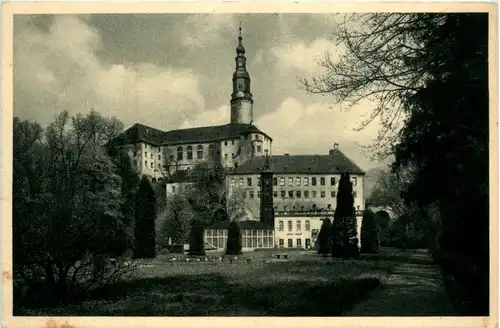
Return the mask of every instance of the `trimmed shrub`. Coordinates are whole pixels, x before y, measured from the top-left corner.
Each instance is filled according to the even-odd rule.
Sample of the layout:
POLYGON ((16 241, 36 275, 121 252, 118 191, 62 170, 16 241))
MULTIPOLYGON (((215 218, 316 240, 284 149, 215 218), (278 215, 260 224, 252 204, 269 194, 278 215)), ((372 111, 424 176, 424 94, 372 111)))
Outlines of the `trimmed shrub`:
POLYGON ((380 246, 379 231, 376 220, 375 215, 371 210, 366 210, 363 214, 362 224, 361 229, 361 253, 377 253, 380 246))
POLYGON ((156 254, 156 231, 155 222, 157 213, 156 212, 156 200, 154 191, 147 177, 144 175, 140 182, 136 198, 135 227, 135 239, 134 258, 154 258, 156 254))
POLYGON ((238 224, 236 221, 232 221, 229 226, 228 231, 228 236, 226 250, 226 255, 237 255, 242 254, 242 238, 240 229, 238 224))
POLYGON ((190 234, 190 244, 189 255, 199 256, 200 255, 205 255, 204 244, 204 229, 202 224, 200 220, 194 219, 192 222, 190 234))
POLYGON ((350 173, 346 172, 341 175, 338 188, 337 199, 337 206, 334 215, 334 219, 332 231, 333 246, 332 249, 332 256, 337 257, 355 257, 360 252, 357 243, 357 236, 356 221, 354 203, 353 189, 349 174, 350 173))
POLYGON ((320 231, 318 235, 318 254, 322 254, 325 255, 330 253, 331 251, 331 247, 332 233, 331 231, 332 227, 331 222, 329 218, 325 218, 321 227, 320 231))

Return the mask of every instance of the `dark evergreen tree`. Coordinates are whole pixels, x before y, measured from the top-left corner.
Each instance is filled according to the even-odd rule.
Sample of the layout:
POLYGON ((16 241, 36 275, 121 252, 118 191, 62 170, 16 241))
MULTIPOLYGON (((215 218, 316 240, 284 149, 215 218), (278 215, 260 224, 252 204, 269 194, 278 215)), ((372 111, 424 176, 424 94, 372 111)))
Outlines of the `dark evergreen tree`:
POLYGON ((362 224, 361 229, 361 253, 376 253, 378 250, 380 245, 379 234, 379 229, 375 218, 375 214, 370 210, 365 210, 363 214, 362 224))
POLYGON ((203 225, 201 221, 195 218, 192 222, 190 234, 190 244, 189 255, 199 256, 201 255, 205 255, 204 244, 204 229, 203 225))
POLYGON ((352 183, 351 184, 349 173, 347 172, 342 174, 339 183, 337 198, 337 206, 334 215, 334 222, 332 232, 332 238, 334 239, 332 253, 333 256, 354 257, 358 255, 359 251, 357 243, 357 238, 356 221, 352 183))
POLYGON ((229 255, 237 255, 242 254, 242 238, 240 229, 238 224, 237 221, 232 221, 229 225, 228 232, 228 236, 226 250, 226 254, 229 255))
POLYGON ((135 239, 134 258, 154 258, 156 254, 156 229, 155 225, 156 215, 156 200, 154 191, 147 177, 143 176, 140 182, 136 198, 135 225, 135 239))
POLYGON ((321 254, 325 256, 331 252, 332 242, 332 227, 331 222, 329 218, 324 218, 323 221, 321 228, 318 235, 318 254, 321 254))

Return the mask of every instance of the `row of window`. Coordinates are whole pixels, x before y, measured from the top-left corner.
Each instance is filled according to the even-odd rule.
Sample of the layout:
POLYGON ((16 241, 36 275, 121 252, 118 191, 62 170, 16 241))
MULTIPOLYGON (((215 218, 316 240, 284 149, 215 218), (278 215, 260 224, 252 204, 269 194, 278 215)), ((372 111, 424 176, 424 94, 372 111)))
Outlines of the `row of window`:
MULTIPOLYGON (((203 147, 202 145, 198 145, 196 148, 196 155, 197 159, 202 159, 204 158, 204 154, 203 147)), ((177 160, 183 160, 184 156, 184 150, 182 146, 177 147, 177 160)), ((193 158, 193 147, 189 145, 189 146, 186 147, 187 156, 187 160, 192 160, 193 158)), ((213 157, 215 152, 215 148, 213 144, 210 144, 208 148, 209 156, 209 157, 213 157)))
MULTIPOLYGON (((294 178, 292 177, 288 177, 288 186, 301 186, 301 184, 304 186, 309 186, 309 182, 311 182, 311 185, 314 186, 318 185, 318 181, 317 177, 311 177, 310 181, 308 177, 303 178, 299 177, 294 178)), ((285 177, 279 177, 279 186, 286 186, 286 181, 285 177)), ((325 177, 319 177, 319 185, 324 186, 326 185, 326 181, 325 177)), ((241 187, 245 186, 245 182, 244 178, 239 178, 238 181, 239 186, 241 187)), ((330 185, 332 186, 336 185, 337 182, 335 177, 330 177, 330 185)), ((252 178, 248 177, 246 182, 246 186, 252 186, 252 178)), ((278 178, 274 176, 273 181, 273 186, 278 186, 278 178)), ((353 186, 357 185, 357 178, 353 176, 352 181, 353 186)), ((231 185, 236 185, 236 178, 231 178, 231 185)), ((257 184, 260 185, 260 178, 257 178, 257 184)))
MULTIPOLYGON (((299 248, 303 247, 302 245, 302 241, 301 237, 296 239, 296 243, 297 244, 293 245, 293 239, 288 239, 287 242, 287 247, 290 248, 296 247, 299 248)), ((307 249, 311 247, 311 239, 307 238, 305 240, 305 248, 307 249)), ((284 248, 284 239, 280 239, 279 238, 278 243, 279 248, 284 248)))
POLYGON ((154 148, 157 148, 157 151, 160 152, 161 152, 161 147, 154 147, 150 145, 146 144, 145 145, 145 149, 149 149, 154 150, 154 148))
MULTIPOLYGON (((294 191, 290 190, 289 191, 281 190, 279 194, 280 198, 303 198, 318 198, 318 192, 315 190, 310 191, 308 190, 303 191, 299 190, 294 191)), ((319 198, 326 198, 326 191, 319 191, 319 198)), ((248 198, 255 198, 255 192, 251 190, 252 191, 248 191, 248 198)), ((335 198, 336 196, 336 191, 332 190, 330 193, 330 197, 335 198)), ((247 198, 247 191, 241 191, 243 198, 247 198)), ((273 191, 273 197, 278 199, 278 191, 273 191)), ((261 192, 257 190, 256 194, 259 199, 261 195, 261 192)), ((353 197, 356 197, 357 195, 356 191, 353 191, 353 197)))
MULTIPOLYGON (((280 220, 279 222, 278 220, 278 231, 284 232, 284 221, 280 220)), ((294 231, 302 231, 302 222, 301 220, 297 220, 296 223, 296 230, 294 231)), ((288 232, 292 232, 293 230, 293 221, 289 220, 287 223, 288 232)), ((307 220, 305 222, 305 231, 310 231, 311 227, 310 226, 310 222, 311 221, 307 220)))

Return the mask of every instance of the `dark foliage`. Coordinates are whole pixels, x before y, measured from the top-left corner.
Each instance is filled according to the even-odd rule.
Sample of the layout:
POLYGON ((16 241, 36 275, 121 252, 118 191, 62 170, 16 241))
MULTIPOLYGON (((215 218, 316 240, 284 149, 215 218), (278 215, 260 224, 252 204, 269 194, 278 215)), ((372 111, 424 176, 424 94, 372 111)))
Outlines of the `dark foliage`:
POLYGON ((240 229, 238 224, 236 221, 232 221, 229 225, 228 232, 228 236, 226 250, 226 254, 229 255, 237 255, 242 254, 242 238, 240 229))
POLYGON ((349 173, 345 172, 341 176, 338 189, 337 198, 337 206, 334 215, 334 219, 332 231, 333 246, 332 255, 336 257, 356 257, 359 253, 357 242, 357 235, 355 211, 352 183, 351 184, 349 173))
POLYGON ((329 218, 324 218, 323 221, 321 228, 318 235, 318 254, 326 255, 330 253, 331 252, 332 244, 332 226, 331 222, 329 218))
POLYGON ((144 175, 140 182, 136 198, 135 232, 135 237, 134 258, 154 258, 156 255, 156 229, 155 225, 156 215, 156 203, 154 191, 147 177, 144 175))
POLYGON ((379 234, 379 229, 375 217, 376 215, 370 210, 365 210, 363 214, 362 224, 361 229, 361 253, 376 253, 378 250, 380 245, 379 234))
POLYGON ((190 244, 189 255, 197 256, 201 255, 205 255, 204 242, 204 229, 203 225, 201 221, 195 218, 192 222, 190 234, 190 244))

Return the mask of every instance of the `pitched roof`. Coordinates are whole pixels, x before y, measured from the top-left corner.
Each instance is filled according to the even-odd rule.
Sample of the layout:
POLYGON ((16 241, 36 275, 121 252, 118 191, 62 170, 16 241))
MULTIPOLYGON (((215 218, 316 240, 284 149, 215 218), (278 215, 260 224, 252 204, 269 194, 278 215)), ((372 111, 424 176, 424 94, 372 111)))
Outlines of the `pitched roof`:
MULTIPOLYGON (((276 174, 331 174, 347 172, 351 174, 365 174, 365 172, 344 154, 340 150, 336 149, 327 155, 287 155, 269 156, 270 170, 276 174)), ((232 170, 229 174, 249 174, 261 172, 266 161, 265 156, 260 156, 248 160, 232 170)))
POLYGON ((130 144, 140 142, 144 142, 159 146, 161 145, 210 142, 234 138, 238 138, 242 135, 249 133, 260 133, 265 135, 272 140, 269 136, 260 130, 255 126, 251 124, 228 124, 216 126, 211 126, 182 129, 167 131, 163 131, 137 123, 125 131, 118 137, 114 140, 119 144, 130 144))
MULTIPOLYGON (((240 229, 268 229, 272 230, 273 228, 272 226, 266 223, 260 221, 250 220, 243 220, 238 222, 238 225, 240 229)), ((227 222, 219 222, 214 224, 209 227, 209 229, 228 229, 230 222, 226 221, 227 222)))

